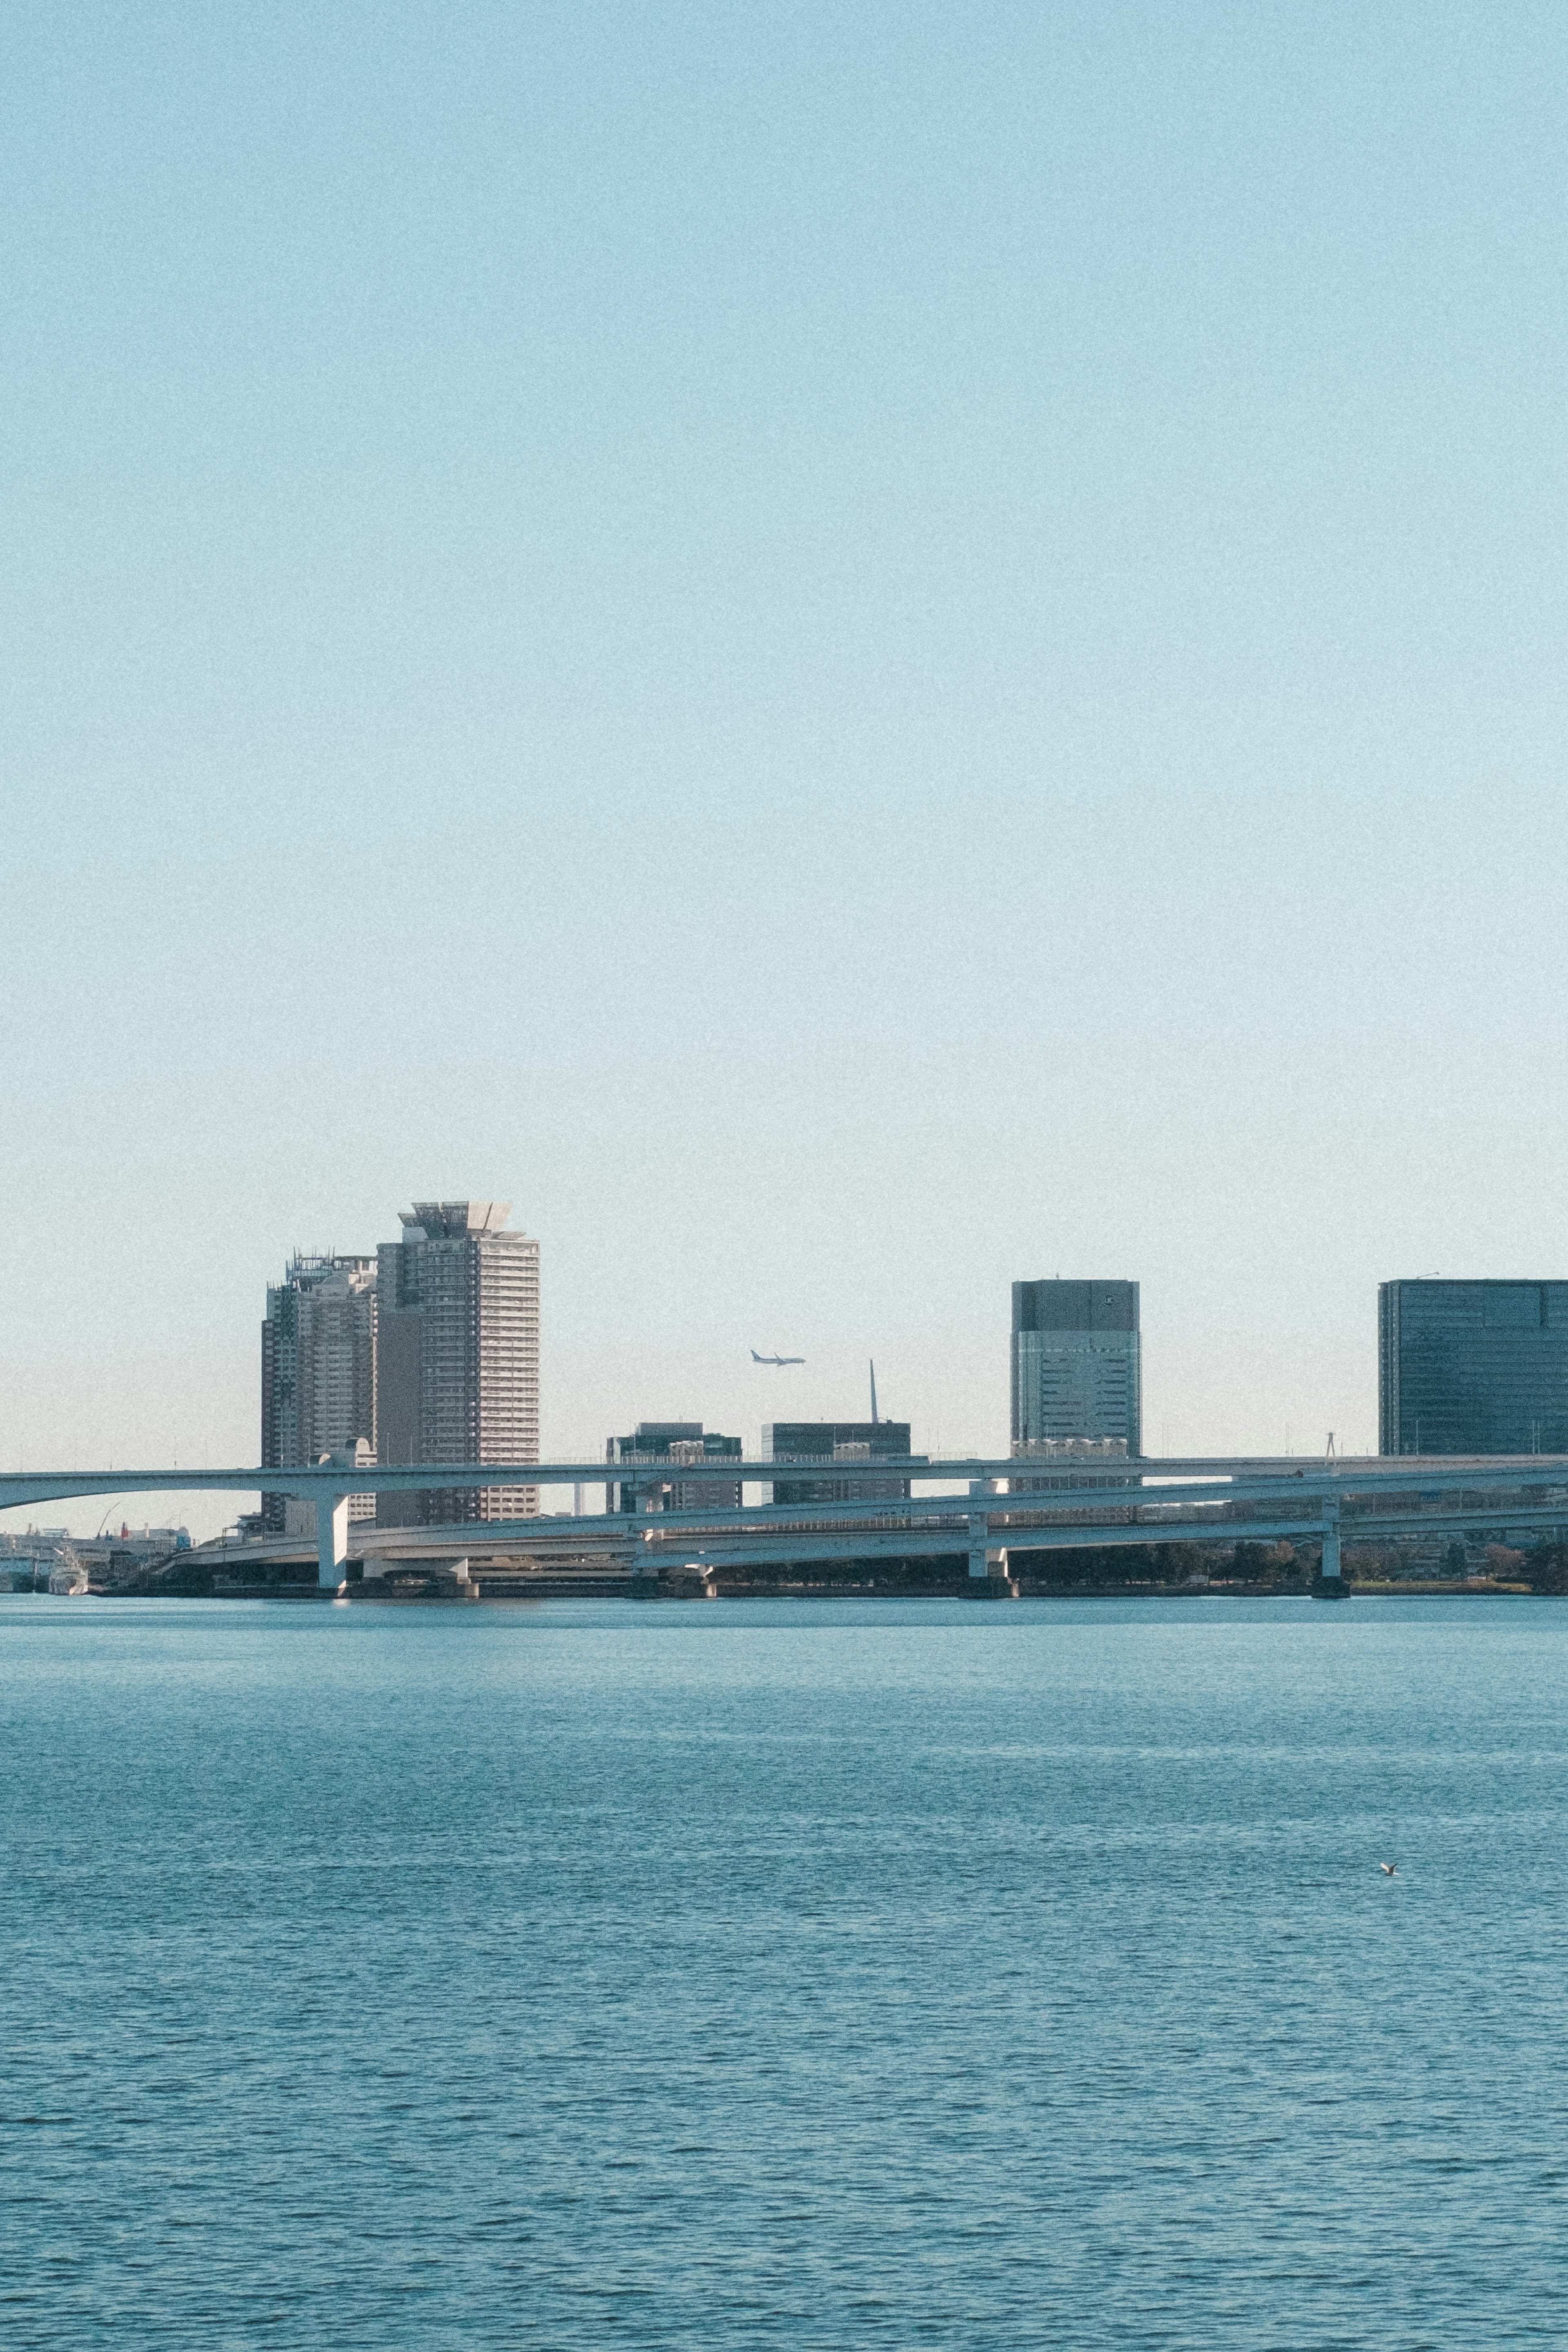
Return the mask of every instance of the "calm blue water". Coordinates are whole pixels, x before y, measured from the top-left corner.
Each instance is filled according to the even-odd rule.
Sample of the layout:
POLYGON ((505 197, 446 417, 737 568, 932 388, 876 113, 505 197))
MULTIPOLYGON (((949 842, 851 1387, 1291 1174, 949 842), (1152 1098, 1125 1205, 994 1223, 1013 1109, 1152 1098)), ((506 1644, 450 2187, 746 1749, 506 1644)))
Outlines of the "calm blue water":
POLYGON ((18 2347, 1468 2347, 1568 2342, 1568 1605, 1537 1602, 576 1605, 437 1611, 0 1601, 5 1816, 0 2334, 18 2347))

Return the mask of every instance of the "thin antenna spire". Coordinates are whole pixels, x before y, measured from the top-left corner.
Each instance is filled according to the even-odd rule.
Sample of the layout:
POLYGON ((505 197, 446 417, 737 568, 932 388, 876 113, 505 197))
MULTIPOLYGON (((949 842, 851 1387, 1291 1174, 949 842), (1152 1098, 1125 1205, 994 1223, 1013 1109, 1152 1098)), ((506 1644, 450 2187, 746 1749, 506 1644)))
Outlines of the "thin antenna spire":
POLYGON ((871 1417, 873 1427, 878 1425, 878 1413, 874 1369, 874 1360, 868 1360, 870 1364, 871 1406, 871 1417))

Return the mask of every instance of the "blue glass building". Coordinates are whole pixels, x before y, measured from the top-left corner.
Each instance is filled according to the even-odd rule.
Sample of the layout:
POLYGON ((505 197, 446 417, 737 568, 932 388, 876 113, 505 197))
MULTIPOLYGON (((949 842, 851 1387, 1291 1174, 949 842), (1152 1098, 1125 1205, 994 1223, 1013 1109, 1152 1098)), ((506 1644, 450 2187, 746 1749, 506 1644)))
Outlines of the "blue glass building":
POLYGON ((1379 1449, 1382 1454, 1490 1455, 1568 1453, 1568 1282, 1418 1279, 1385 1282, 1379 1288, 1379 1449))

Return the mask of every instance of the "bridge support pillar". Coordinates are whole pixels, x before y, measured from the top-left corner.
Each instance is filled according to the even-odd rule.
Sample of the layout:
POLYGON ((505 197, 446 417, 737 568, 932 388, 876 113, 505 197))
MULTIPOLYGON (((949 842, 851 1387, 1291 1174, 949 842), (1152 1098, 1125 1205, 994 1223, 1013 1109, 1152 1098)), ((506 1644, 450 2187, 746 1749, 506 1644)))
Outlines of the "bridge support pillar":
MULTIPOLYGON (((988 1534, 988 1517, 985 1511, 971 1508, 968 1519, 968 1575, 971 1580, 984 1579, 989 1571, 987 1552, 988 1534)), ((990 1491, 988 1481, 970 1481, 969 1494, 972 1499, 987 1494, 990 1491)))
POLYGON ((659 1562, 648 1548, 646 1532, 639 1528, 634 1522, 632 1540, 631 1580, 631 1593, 632 1598, 654 1598, 659 1594, 659 1562))
MULTIPOLYGON (((971 1580, 987 1580, 1007 1576, 1007 1552, 991 1545, 988 1512, 972 1507, 968 1518, 968 1575, 971 1580)), ((969 1492, 972 1498, 995 1493, 997 1481, 971 1481, 969 1492)))
POLYGON ((1341 1537, 1337 1507, 1326 1518, 1323 1538, 1320 1576, 1324 1580, 1340 1580, 1342 1576, 1341 1537))
POLYGON ((318 1497, 316 1504, 317 1517, 319 1590, 335 1591, 343 1580, 347 1553, 348 1496, 325 1495, 318 1497))

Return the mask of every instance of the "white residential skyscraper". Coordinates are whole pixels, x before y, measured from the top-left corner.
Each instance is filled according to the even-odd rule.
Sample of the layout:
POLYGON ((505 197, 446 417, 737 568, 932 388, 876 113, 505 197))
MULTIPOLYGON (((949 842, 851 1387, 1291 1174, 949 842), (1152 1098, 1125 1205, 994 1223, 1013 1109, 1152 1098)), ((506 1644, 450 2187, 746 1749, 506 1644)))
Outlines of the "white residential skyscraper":
MULTIPOLYGON (((403 1236, 378 1250, 378 1459, 382 1463, 535 1462, 538 1459, 539 1247, 538 1240, 505 1229, 510 1205, 503 1202, 421 1202, 401 1214, 403 1236)), ((480 1490, 433 1489, 416 1496, 382 1496, 377 1508, 381 1524, 437 1523, 530 1517, 538 1508, 538 1489, 507 1485, 480 1490)))

